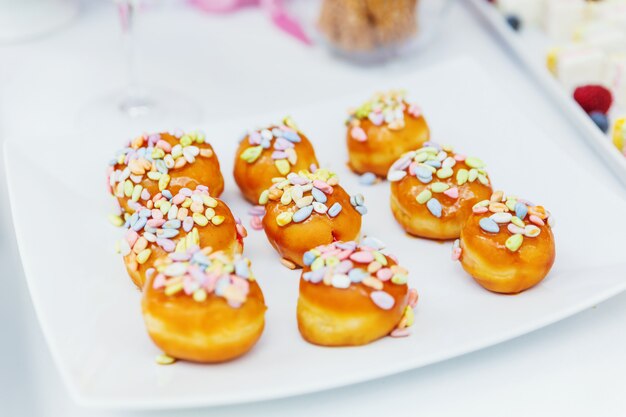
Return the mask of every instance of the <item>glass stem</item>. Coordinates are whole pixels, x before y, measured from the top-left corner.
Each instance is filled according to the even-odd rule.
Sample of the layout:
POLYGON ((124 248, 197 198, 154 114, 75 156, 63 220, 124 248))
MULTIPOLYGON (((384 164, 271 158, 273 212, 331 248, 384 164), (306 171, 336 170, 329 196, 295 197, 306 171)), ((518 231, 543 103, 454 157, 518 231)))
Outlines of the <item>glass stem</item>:
POLYGON ((151 103, 146 96, 138 81, 137 74, 136 40, 135 29, 137 6, 137 0, 117 0, 118 12, 120 19, 123 40, 126 65, 126 90, 120 104, 120 110, 132 117, 138 117, 147 113, 150 109, 151 103))

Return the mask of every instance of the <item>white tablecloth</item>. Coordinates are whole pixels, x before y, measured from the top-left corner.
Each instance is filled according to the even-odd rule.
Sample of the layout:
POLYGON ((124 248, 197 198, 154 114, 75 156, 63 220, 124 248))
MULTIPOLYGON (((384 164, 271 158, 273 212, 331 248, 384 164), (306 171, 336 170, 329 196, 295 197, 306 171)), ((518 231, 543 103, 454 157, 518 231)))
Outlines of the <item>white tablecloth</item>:
MULTIPOLYGON (((440 39, 417 57, 380 68, 359 68, 330 58, 323 50, 307 48, 278 32, 264 17, 252 10, 225 17, 204 16, 184 7, 162 7, 146 12, 140 19, 141 49, 148 81, 193 96, 205 106, 207 120, 230 118, 297 105, 352 91, 370 92, 379 80, 461 54, 470 54, 490 68, 494 81, 526 112, 551 135, 572 140, 569 152, 590 152, 566 120, 470 7, 462 4, 455 6, 440 39)), ((626 298, 624 294, 562 322, 495 347, 429 367, 380 380, 341 389, 282 400, 206 410, 183 412, 179 415, 275 415, 279 416, 362 415, 484 416, 488 415, 527 416, 626 416, 626 298)), ((85 3, 79 20, 64 30, 36 42, 0 47, 0 141, 9 136, 54 135, 71 130, 76 111, 86 102, 121 85, 123 77, 116 16, 110 2, 85 3)), ((0 181, 0 324, 0 416, 128 416, 134 413, 82 409, 72 402, 51 359, 30 302, 13 235, 4 181, 0 181)), ((614 182, 609 173, 600 180, 614 182)), ((112 147, 121 139, 112 138, 112 147)))

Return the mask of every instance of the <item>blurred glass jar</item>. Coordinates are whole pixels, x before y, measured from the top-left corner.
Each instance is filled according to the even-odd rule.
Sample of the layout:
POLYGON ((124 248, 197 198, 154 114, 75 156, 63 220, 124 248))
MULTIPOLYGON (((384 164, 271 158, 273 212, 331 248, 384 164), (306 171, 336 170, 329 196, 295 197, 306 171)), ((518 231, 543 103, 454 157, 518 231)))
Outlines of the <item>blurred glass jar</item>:
POLYGON ((327 46, 332 52, 354 62, 366 64, 383 62, 396 57, 410 53, 430 43, 436 34, 453 0, 293 0, 287 3, 312 39, 327 46))

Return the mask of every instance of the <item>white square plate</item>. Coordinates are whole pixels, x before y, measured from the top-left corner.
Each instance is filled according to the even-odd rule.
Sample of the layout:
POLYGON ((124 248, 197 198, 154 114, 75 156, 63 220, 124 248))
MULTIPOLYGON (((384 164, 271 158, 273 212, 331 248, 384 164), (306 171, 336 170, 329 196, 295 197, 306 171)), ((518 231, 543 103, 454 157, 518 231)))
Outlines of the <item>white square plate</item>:
MULTIPOLYGON (((420 103, 432 128, 434 140, 455 145, 457 150, 485 159, 495 186, 546 205, 556 217, 557 259, 550 276, 537 287, 518 296, 500 296, 481 289, 450 257, 450 245, 407 237, 393 219, 388 204, 388 183, 367 187, 358 184, 358 178, 347 170, 343 123, 347 107, 360 103, 374 91, 391 85, 367 85, 357 94, 289 111, 315 145, 321 165, 337 170, 347 191, 364 193, 370 213, 364 218, 363 233, 381 238, 411 272, 410 283, 421 293, 412 336, 404 339, 387 338, 367 346, 355 348, 321 348, 305 343, 298 334, 295 316, 299 273, 282 267, 262 232, 251 231, 244 250, 251 259, 268 304, 266 331, 256 347, 245 357, 216 367, 181 363, 166 367, 155 365, 154 358, 158 351, 148 338, 141 319, 138 293, 133 287, 112 244, 122 234, 105 220, 111 203, 103 185, 106 162, 124 140, 87 135, 57 139, 44 138, 6 142, 6 163, 12 209, 21 256, 35 308, 54 358, 75 399, 82 405, 121 408, 162 408, 218 405, 289 396, 363 381, 419 367, 499 343, 567 317, 626 289, 623 237, 626 228, 617 213, 626 213, 626 200, 602 181, 608 175, 588 154, 578 158, 548 138, 497 91, 484 71, 470 60, 458 60, 394 81, 394 85, 408 89, 410 99, 420 103)), ((203 126, 221 161, 226 180, 226 191, 222 197, 247 224, 247 204, 242 200, 230 174, 236 145, 244 129, 276 120, 280 115, 273 115, 203 126)))

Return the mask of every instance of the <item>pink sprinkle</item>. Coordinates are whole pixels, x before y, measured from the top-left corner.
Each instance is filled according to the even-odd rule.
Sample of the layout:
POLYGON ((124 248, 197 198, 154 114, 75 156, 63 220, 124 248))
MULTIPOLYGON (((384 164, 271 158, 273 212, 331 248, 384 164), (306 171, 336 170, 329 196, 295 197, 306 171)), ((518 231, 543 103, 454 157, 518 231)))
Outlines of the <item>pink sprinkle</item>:
POLYGON ((408 304, 410 308, 415 308, 417 304, 418 300, 418 293, 416 289, 412 288, 409 290, 408 297, 408 304))
POLYGON ((249 134, 249 143, 253 145, 259 145, 261 142, 261 135, 259 132, 255 131, 249 134))
POLYGON ((410 175, 415 176, 415 169, 417 168, 418 164, 417 162, 413 161, 409 166, 408 171, 410 175))
POLYGON ((514 234, 524 234, 525 230, 525 229, 518 226, 514 224, 510 223, 509 223, 507 227, 508 231, 514 234))
POLYGON ((274 151, 271 156, 272 159, 285 159, 287 158, 287 154, 283 151, 274 151))
POLYGON ((186 217, 183 221, 183 229, 185 232, 189 232, 193 227, 194 222, 192 218, 193 217, 186 217))
POLYGON ((457 154, 455 154, 454 157, 455 160, 459 162, 465 161, 466 157, 465 155, 457 154))
POLYGON ((545 224, 545 223, 542 219, 535 215, 530 215, 529 218, 529 220, 533 223, 538 226, 544 226, 545 224))
POLYGON ((451 257, 452 261, 458 261, 460 258, 462 251, 463 250, 459 247, 454 247, 456 248, 453 248, 451 257))
POLYGON ((368 116, 368 118, 374 125, 379 126, 383 123, 384 119, 383 113, 379 112, 370 112, 368 116))
POLYGON ((348 258, 353 252, 354 251, 347 249, 349 250, 344 250, 337 254, 337 258, 340 260, 344 260, 348 258))
POLYGON ((198 285, 196 281, 190 276, 186 275, 183 281, 183 289, 185 293, 185 294, 189 295, 191 294, 197 289, 198 285))
POLYGON ((486 207, 480 206, 476 206, 472 208, 473 212, 474 213, 479 214, 484 213, 488 211, 488 208, 486 207))
POLYGON ((372 253, 370 252, 363 251, 359 251, 354 253, 350 255, 350 259, 356 262, 363 263, 369 263, 373 261, 374 261, 374 257, 372 253))
POLYGON ((416 118, 420 117, 422 114, 421 108, 419 106, 412 104, 411 104, 408 109, 408 113, 412 116, 416 118))
POLYGON ((445 191, 444 192, 445 195, 451 198, 456 199, 459 197, 459 191, 457 187, 453 187, 445 191))
POLYGON ((179 205, 184 202, 186 198, 183 194, 179 193, 172 198, 172 203, 176 205, 179 205))
POLYGON ((141 193, 141 199, 145 201, 146 201, 150 199, 150 194, 148 190, 144 188, 141 193))
POLYGON ((230 279, 232 279, 232 284, 242 292, 247 295, 249 291, 249 283, 246 279, 240 278, 236 276, 234 276, 230 279))
POLYGON ((139 236, 137 232, 131 229, 130 228, 127 232, 125 237, 130 247, 132 248, 137 240, 139 236))
POLYGON ((239 237, 243 238, 247 237, 247 231, 243 225, 239 223, 237 223, 236 226, 237 233, 239 237))
POLYGON ((157 274, 153 282, 153 288, 155 289, 159 289, 165 286, 165 275, 161 273, 160 273, 158 274, 157 274))
POLYGON ((410 331, 408 328, 405 328, 401 329, 395 329, 390 333, 390 337, 396 338, 400 338, 409 336, 410 335, 410 331))
POLYGON ((325 182, 317 179, 313 181, 313 186, 326 194, 330 194, 329 195, 333 193, 333 188, 325 182))
POLYGON ((261 217, 257 216, 252 216, 250 220, 250 226, 251 226, 253 230, 262 230, 263 228, 262 221, 261 217))
POLYGON ((207 292, 210 293, 214 291, 216 282, 219 278, 219 274, 215 272, 208 272, 206 276, 206 280, 204 283, 204 287, 207 292))
POLYGON ((162 218, 160 219, 151 219, 146 222, 146 226, 156 228, 158 228, 163 225, 166 221, 166 220, 162 218))
POLYGON ((158 209, 152 209, 151 214, 152 218, 155 219, 162 219, 163 217, 163 213, 158 209))
POLYGON ((248 210, 248 214, 252 215, 253 216, 262 216, 265 214, 265 210, 264 206, 262 206, 256 205, 258 206, 254 206, 248 210))
POLYGON ((370 293, 370 297, 375 304, 380 308, 384 310, 390 310, 395 304, 395 299, 388 293, 384 291, 374 291, 370 293))
POLYGON ((167 141, 163 140, 160 140, 156 142, 156 147, 160 148, 164 151, 166 152, 170 152, 171 150, 171 146, 167 141))
POLYGON ((158 238, 157 241, 158 245, 161 246, 163 250, 169 253, 169 252, 173 252, 175 250, 176 244, 170 239, 164 239, 158 238))
POLYGON ((351 137, 354 139, 358 141, 363 142, 367 140, 367 136, 365 132, 362 128, 358 126, 354 126, 351 130, 351 137))
POLYGON ((378 279, 382 281, 387 281, 392 278, 393 274, 393 272, 388 268, 382 268, 378 270, 376 274, 378 279))

